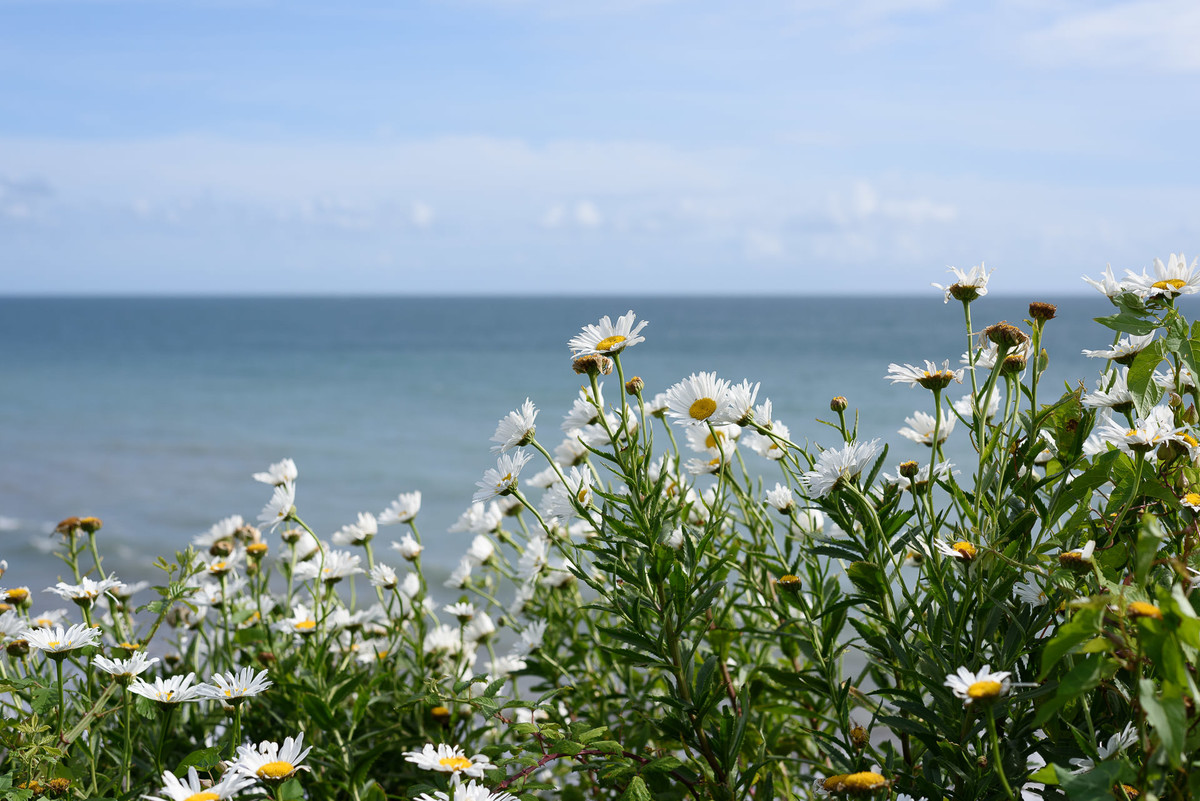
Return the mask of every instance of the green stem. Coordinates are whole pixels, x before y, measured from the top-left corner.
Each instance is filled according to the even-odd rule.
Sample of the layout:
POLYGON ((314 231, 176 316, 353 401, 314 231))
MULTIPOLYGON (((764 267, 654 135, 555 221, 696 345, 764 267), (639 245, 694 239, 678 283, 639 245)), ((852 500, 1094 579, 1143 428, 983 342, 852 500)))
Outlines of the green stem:
POLYGON ((993 753, 993 757, 996 771, 1006 792, 1008 798, 1011 800, 1016 799, 1005 774, 993 709, 988 705, 987 710, 988 727, 993 753))

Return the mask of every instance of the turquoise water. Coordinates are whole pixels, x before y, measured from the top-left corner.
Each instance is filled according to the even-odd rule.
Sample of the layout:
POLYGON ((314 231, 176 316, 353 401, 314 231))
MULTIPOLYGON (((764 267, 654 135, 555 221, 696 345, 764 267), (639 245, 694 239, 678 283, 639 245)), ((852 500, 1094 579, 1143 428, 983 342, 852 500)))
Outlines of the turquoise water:
MULTIPOLYGON (((698 370, 716 370, 724 379, 762 381, 759 399, 769 397, 796 441, 830 442, 828 399, 843 394, 862 414, 861 435, 891 441, 895 460, 924 457, 927 451, 895 434, 914 409, 929 410, 929 392, 885 382, 888 362, 957 361, 966 344, 961 308, 932 291, 922 298, 578 298, 0 299, 0 554, 11 566, 2 583, 46 586, 62 567, 48 556, 53 523, 69 515, 98 515, 109 567, 128 580, 154 577, 151 556, 171 552, 224 516, 239 514, 253 521, 270 493, 249 476, 286 456, 299 465, 297 507, 317 533, 331 534, 362 511, 381 512, 398 493, 421 490, 424 504, 418 521, 433 564, 450 568, 470 541, 468 534, 446 532, 470 502, 475 482, 495 461, 488 448, 497 420, 529 396, 539 408, 538 437, 551 448, 561 440, 559 425, 582 381, 572 372, 566 342, 585 324, 632 309, 649 322, 644 343, 625 351, 626 375, 642 375, 649 396, 698 370)), ((1046 341, 1051 357, 1046 396, 1084 377, 1090 387, 1100 363, 1082 358, 1080 348, 1107 346, 1112 334, 1090 320, 1111 308, 1102 296, 1040 299, 1060 303, 1060 317, 1048 324, 1046 341)), ((1026 317, 1027 299, 987 296, 974 304, 976 326, 1026 317)), ((952 454, 967 441, 957 432, 948 444, 952 454)), ((396 529, 382 529, 384 543, 396 529)))

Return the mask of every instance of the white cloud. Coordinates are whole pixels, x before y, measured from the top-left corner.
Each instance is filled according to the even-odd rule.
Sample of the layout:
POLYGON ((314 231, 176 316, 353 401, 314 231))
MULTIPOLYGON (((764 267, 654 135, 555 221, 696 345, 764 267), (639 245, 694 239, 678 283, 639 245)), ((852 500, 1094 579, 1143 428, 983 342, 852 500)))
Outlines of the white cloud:
POLYGON ((746 233, 744 241, 744 254, 746 258, 752 261, 775 259, 782 257, 785 253, 784 245, 780 237, 776 234, 759 230, 751 230, 746 233))
POLYGON ((1200 4, 1192 0, 1136 0, 1099 8, 1089 5, 1078 11, 1072 12, 1046 27, 1027 34, 1022 43, 1026 56, 1037 63, 1060 64, 1076 64, 1105 69, 1146 69, 1170 72, 1200 72, 1200 4))
POLYGON ((603 218, 594 202, 583 200, 576 204, 574 215, 575 222, 581 226, 587 228, 592 228, 600 226, 603 222, 603 218))
POLYGON ((421 201, 417 201, 412 204, 410 219, 413 225, 419 228, 428 228, 433 224, 435 217, 433 208, 429 205, 421 201))

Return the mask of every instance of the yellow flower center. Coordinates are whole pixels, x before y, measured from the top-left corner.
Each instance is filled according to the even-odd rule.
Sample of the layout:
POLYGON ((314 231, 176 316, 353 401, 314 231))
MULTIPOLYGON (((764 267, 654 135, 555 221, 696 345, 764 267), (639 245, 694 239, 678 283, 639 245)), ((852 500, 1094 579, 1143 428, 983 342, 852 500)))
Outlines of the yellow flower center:
POLYGON ((439 765, 449 768, 452 772, 458 772, 470 768, 473 764, 470 759, 460 756, 444 757, 439 761, 439 765))
POLYGON ((1176 278, 1174 279, 1167 279, 1155 282, 1151 287, 1158 289, 1180 289, 1185 286, 1187 282, 1181 279, 1176 278))
POLYGON ((204 791, 189 796, 183 801, 216 801, 219 799, 219 795, 210 791, 204 791))
POLYGON ((587 488, 582 488, 576 495, 577 500, 581 505, 585 505, 587 503, 588 493, 589 492, 587 488))
POLYGON ((311 631, 315 628, 316 621, 312 619, 309 619, 297 622, 293 625, 296 630, 304 632, 311 631))
POLYGON ((1160 608, 1153 604, 1147 602, 1135 601, 1128 605, 1127 610, 1130 615, 1134 617, 1148 617, 1154 619, 1161 620, 1163 616, 1160 608))
POLYGON ((612 349, 616 346, 626 341, 626 337, 622 335, 613 335, 599 341, 594 348, 598 351, 608 351, 612 349))
POLYGON ((724 432, 717 431, 708 435, 705 440, 705 447, 711 449, 718 447, 719 442, 723 441, 725 438, 724 432))
POLYGON ((977 553, 977 549, 970 543, 966 541, 958 541, 952 545, 952 549, 959 554, 961 558, 968 561, 974 558, 977 553))
POLYGON ((126 641, 119 643, 116 647, 120 649, 131 651, 135 651, 141 648, 140 644, 126 641))
POLYGON ((295 771, 295 766, 289 762, 283 761, 273 761, 265 764, 256 771, 259 778, 270 780, 279 780, 287 777, 295 771))
POLYGON ((18 604, 24 602, 29 596, 29 591, 24 588, 15 588, 7 591, 7 599, 9 602, 18 604))
POLYGON ((47 643, 47 647, 50 648, 56 648, 60 645, 60 641, 51 641, 47 643))
POLYGON ((886 786, 886 780, 882 775, 869 771, 865 771, 848 775, 843 778, 841 784, 842 788, 852 793, 861 793, 872 792, 886 786))
POLYGON ((1200 506, 1200 493, 1190 492, 1184 496, 1183 502, 1189 505, 1200 506))
POLYGON ((1002 690, 1002 683, 992 680, 985 680, 983 681, 978 681, 969 686, 967 690, 968 697, 974 700, 990 700, 998 697, 1002 690))
POLYGON ((825 779, 822 784, 823 788, 828 791, 835 791, 841 788, 845 779, 847 778, 847 774, 838 774, 825 779))
POLYGON ((689 413, 690 417, 696 420, 705 420, 711 416, 716 411, 717 405, 714 399, 704 397, 698 399, 692 403, 689 409, 689 413))
POLYGON ((248 554, 252 556, 261 556, 267 553, 268 549, 268 545, 265 543, 253 543, 246 548, 248 554))
POLYGON ((1191 447, 1195 447, 1200 446, 1200 442, 1190 434, 1183 434, 1183 440, 1191 447))

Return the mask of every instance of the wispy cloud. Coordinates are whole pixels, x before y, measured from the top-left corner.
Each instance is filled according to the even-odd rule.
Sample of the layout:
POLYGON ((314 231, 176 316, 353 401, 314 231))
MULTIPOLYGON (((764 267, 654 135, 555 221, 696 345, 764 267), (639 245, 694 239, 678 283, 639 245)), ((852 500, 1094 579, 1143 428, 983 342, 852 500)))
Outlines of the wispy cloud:
POLYGON ((1107 70, 1126 69, 1189 73, 1200 70, 1200 5, 1193 0, 1136 0, 1113 4, 1098 8, 1091 4, 1073 10, 1046 26, 1028 33, 1022 43, 1025 55, 1037 63, 1056 65, 1079 65, 1107 70))

